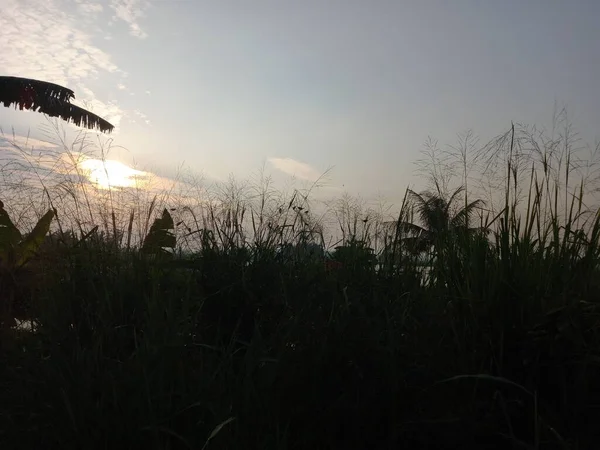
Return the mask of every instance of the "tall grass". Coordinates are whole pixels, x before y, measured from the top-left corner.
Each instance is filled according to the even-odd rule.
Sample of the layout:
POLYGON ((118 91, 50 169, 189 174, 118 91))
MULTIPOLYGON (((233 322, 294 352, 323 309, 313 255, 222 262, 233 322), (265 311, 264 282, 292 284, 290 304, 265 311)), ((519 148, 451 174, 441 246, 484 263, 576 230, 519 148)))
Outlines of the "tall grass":
MULTIPOLYGON (((526 129, 513 128, 473 154, 472 136, 442 155, 429 195, 408 190, 394 219, 384 208, 368 208, 348 196, 330 204, 328 211, 316 215, 310 187, 281 194, 263 177, 253 186, 231 180, 212 192, 197 186, 199 195, 150 197, 146 205, 122 209, 77 199, 69 216, 28 271, 17 275, 18 298, 29 303, 34 332, 13 329, 3 335, 0 369, 0 441, 12 448, 398 448, 460 448, 471 444, 486 448, 596 448, 599 393, 600 332, 599 211, 586 205, 594 196, 593 159, 588 166, 575 165, 577 152, 568 143, 569 135, 540 144, 526 129), (166 207, 173 216, 178 246, 174 255, 150 255, 137 251, 155 218, 166 207), (504 193, 476 203, 496 183, 504 193), (327 223, 340 230, 330 241, 327 223), (318 246, 329 248, 329 256, 315 251, 318 246), (457 177, 461 190, 451 186, 457 177)), ((47 202, 57 205, 58 190, 45 188, 47 202)))

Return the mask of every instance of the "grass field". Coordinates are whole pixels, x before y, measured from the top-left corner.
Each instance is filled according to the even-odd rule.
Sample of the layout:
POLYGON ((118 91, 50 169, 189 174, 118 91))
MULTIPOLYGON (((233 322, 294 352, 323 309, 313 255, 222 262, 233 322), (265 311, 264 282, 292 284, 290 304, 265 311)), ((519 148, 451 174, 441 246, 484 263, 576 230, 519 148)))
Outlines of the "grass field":
POLYGON ((37 217, 56 206, 50 234, 22 266, 16 265, 6 231, 0 231, 3 258, 0 285, 3 318, 0 363, 0 441, 6 449, 103 449, 116 448, 173 449, 243 449, 453 448, 596 449, 600 438, 600 215, 590 202, 594 192, 593 163, 575 166, 575 152, 560 139, 525 147, 528 135, 510 131, 472 158, 466 150, 458 153, 458 189, 445 186, 450 169, 434 158, 427 163, 434 181, 428 193, 408 190, 395 221, 369 219, 354 208, 352 214, 337 214, 340 241, 328 247, 322 222, 307 213, 309 197, 296 191, 287 197, 264 190, 251 204, 230 193, 199 211, 158 197, 130 210, 117 211, 107 202, 92 206, 80 196, 67 213, 56 190, 48 190, 43 200, 2 199, 13 220, 20 209, 38 210, 37 217), (471 162, 485 168, 482 179, 498 179, 494 199, 485 199, 467 171, 471 162), (12 326, 11 317, 18 317, 21 327, 12 326))

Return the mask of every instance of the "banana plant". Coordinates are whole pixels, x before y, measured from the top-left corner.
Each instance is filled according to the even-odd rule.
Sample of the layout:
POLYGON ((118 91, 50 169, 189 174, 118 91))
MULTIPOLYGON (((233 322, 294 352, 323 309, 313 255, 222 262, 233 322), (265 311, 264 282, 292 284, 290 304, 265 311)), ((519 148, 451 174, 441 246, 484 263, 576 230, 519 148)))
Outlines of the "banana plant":
POLYGON ((4 205, 0 200, 0 268, 4 269, 13 270, 23 266, 34 257, 50 228, 51 222, 55 215, 55 210, 49 210, 37 223, 32 231, 24 237, 13 223, 4 207, 4 205))
POLYGON ((55 210, 49 210, 37 223, 32 231, 24 237, 12 221, 3 204, 0 200, 0 346, 4 345, 4 330, 16 325, 14 311, 18 301, 15 295, 15 277, 20 268, 26 265, 36 254, 50 228, 51 222, 55 215, 55 210))
POLYGON ((75 96, 72 90, 62 86, 44 81, 20 77, 0 76, 0 103, 6 107, 13 105, 17 108, 34 111, 45 114, 51 117, 59 117, 63 120, 88 129, 98 129, 102 132, 109 133, 114 129, 113 125, 104 119, 70 102, 75 96))
POLYGON ((172 230, 175 228, 174 222, 169 212, 165 208, 161 216, 155 219, 148 233, 143 242, 141 250, 145 253, 169 255, 167 248, 174 249, 176 245, 176 238, 172 230))

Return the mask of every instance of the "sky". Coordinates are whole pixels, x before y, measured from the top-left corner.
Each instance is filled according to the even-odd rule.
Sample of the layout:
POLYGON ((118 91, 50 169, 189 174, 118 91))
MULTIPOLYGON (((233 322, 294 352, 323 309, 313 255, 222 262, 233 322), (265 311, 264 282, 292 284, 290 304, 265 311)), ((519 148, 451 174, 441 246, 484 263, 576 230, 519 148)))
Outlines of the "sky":
MULTIPOLYGON (((401 197, 406 186, 420 184, 413 165, 429 135, 443 144, 455 142, 457 134, 471 128, 484 142, 509 128, 511 121, 549 125, 556 102, 565 104, 583 139, 591 144, 600 137, 600 44, 600 1, 514 0, 492 1, 470 0, 327 0, 279 1, 125 0, 0 0, 0 65, 3 75, 30 77, 61 84, 74 90, 78 102, 115 125, 114 144, 123 148, 114 158, 166 176, 183 166, 213 180, 225 180, 230 174, 244 179, 263 168, 279 180, 292 176, 311 183, 328 169, 327 188, 333 193, 345 190, 371 199, 380 194, 391 200, 401 197)), ((39 114, 0 107, 1 129, 40 138, 45 119, 39 114)))

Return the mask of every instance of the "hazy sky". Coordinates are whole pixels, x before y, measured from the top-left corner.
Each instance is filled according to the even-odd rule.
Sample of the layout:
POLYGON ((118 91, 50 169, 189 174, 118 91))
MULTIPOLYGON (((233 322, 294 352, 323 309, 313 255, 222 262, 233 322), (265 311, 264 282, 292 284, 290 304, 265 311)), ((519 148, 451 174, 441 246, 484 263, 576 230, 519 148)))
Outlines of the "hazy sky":
MULTIPOLYGON (((271 173, 292 173, 310 180, 332 165, 331 185, 369 196, 378 191, 386 195, 401 194, 408 183, 416 183, 413 163, 428 135, 450 144, 459 132, 472 128, 484 141, 507 129, 511 121, 548 125, 555 101, 567 104, 575 124, 585 139, 593 144, 600 122, 600 2, 596 0, 565 1, 547 0, 394 0, 213 1, 191 0, 0 0, 0 64, 3 74, 36 78, 66 85, 95 112, 117 125, 114 141, 131 152, 120 157, 129 164, 133 157, 141 166, 170 170, 181 164, 220 180, 232 173, 243 178, 265 165, 271 173)), ((45 119, 37 114, 0 108, 0 124, 6 132, 13 125, 17 134, 37 133, 45 119)))

